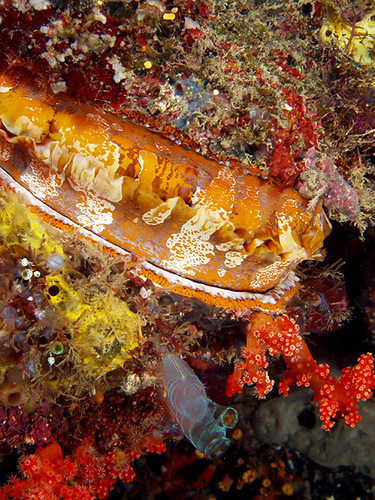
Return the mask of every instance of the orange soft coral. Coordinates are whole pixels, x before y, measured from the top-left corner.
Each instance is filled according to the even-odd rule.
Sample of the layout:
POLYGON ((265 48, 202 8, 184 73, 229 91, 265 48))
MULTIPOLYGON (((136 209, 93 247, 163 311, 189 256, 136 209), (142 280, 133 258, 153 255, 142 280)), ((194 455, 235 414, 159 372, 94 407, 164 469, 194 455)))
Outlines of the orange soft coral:
POLYGON ((114 485, 117 478, 124 482, 131 482, 134 477, 134 471, 130 465, 131 461, 140 456, 138 453, 134 452, 127 456, 120 450, 103 455, 99 455, 93 448, 87 445, 80 445, 72 455, 64 458, 61 448, 56 442, 43 448, 37 448, 34 454, 22 456, 19 461, 19 469, 23 478, 13 477, 7 484, 0 488, 0 500, 5 500, 11 498, 22 500, 42 499, 49 500, 73 500, 77 499, 86 500, 103 499, 107 498, 109 491, 114 485))
POLYGON ((267 393, 271 391, 275 381, 270 379, 267 371, 268 363, 266 359, 266 352, 272 356, 281 354, 288 368, 278 386, 279 393, 287 395, 290 387, 294 383, 300 386, 310 387, 314 392, 314 398, 319 409, 319 417, 323 422, 322 427, 327 431, 334 425, 336 417, 343 417, 347 426, 354 427, 360 418, 356 406, 357 401, 368 400, 372 395, 372 391, 375 387, 374 359, 371 353, 361 355, 356 366, 342 370, 342 376, 337 380, 329 374, 329 365, 317 364, 299 332, 299 327, 286 314, 273 319, 266 313, 256 313, 251 317, 248 327, 246 346, 243 351, 244 360, 236 365, 234 372, 228 377, 226 391, 228 396, 241 392, 244 384, 255 385, 255 394, 260 398, 264 398, 267 393))

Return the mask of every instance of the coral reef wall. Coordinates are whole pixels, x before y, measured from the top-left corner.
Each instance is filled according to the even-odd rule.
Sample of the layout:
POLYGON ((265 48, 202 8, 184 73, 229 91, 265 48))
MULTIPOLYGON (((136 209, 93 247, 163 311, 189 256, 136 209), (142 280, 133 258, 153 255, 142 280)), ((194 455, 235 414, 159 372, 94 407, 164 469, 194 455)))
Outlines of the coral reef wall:
POLYGON ((0 0, 0 420, 0 499, 172 499, 374 498, 374 460, 362 451, 373 439, 370 432, 375 384, 374 361, 374 146, 375 112, 374 54, 375 6, 372 1, 245 0, 0 0), (345 450, 333 444, 338 435, 345 437, 345 450))

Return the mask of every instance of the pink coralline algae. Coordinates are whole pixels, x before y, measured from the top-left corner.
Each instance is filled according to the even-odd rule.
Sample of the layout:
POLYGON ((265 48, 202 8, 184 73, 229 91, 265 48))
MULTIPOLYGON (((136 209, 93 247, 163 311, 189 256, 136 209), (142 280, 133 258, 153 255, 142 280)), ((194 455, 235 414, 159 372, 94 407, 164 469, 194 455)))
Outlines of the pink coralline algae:
POLYGON ((341 214, 344 218, 352 221, 356 220, 360 213, 360 202, 358 194, 339 172, 332 159, 329 157, 318 153, 315 148, 310 148, 304 155, 306 170, 300 174, 299 182, 297 186, 301 195, 314 199, 322 199, 325 207, 336 213, 341 214))

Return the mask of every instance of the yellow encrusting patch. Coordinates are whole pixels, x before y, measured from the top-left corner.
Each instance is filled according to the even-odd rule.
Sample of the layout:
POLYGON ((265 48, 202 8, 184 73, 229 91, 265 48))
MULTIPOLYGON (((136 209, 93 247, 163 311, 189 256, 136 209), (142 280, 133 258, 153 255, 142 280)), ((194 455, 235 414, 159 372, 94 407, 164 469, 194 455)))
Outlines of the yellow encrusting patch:
POLYGON ((320 34, 320 40, 322 44, 337 48, 344 57, 361 65, 375 68, 375 53, 374 49, 375 35, 375 11, 374 9, 364 15, 361 20, 351 23, 341 17, 330 7, 328 10, 328 16, 321 27, 320 34))
MULTIPOLYGON (((140 321, 137 315, 131 312, 126 302, 117 297, 113 293, 90 290, 83 284, 84 278, 70 265, 70 257, 66 254, 62 240, 62 232, 45 225, 38 211, 34 207, 28 208, 13 194, 0 191, 0 255, 10 255, 30 273, 27 279, 32 287, 36 282, 46 300, 41 312, 55 319, 54 324, 58 325, 60 320, 71 336, 71 345, 87 376, 100 377, 122 366, 126 359, 131 358, 131 351, 138 346, 142 339, 140 321), (48 269, 47 258, 52 255, 61 257, 63 263, 61 269, 55 270, 48 269)), ((67 227, 63 225, 65 232, 67 227)))

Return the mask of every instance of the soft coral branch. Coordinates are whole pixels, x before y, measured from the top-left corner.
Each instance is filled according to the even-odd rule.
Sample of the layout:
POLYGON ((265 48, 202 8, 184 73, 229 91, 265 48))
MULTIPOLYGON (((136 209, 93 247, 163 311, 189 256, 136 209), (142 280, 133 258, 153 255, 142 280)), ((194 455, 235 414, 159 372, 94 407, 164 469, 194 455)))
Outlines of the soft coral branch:
POLYGON ((243 350, 243 361, 237 364, 233 373, 228 377, 226 391, 228 396, 241 392, 244 384, 255 385, 255 394, 262 399, 272 389, 274 382, 270 379, 267 371, 268 363, 266 359, 266 353, 272 356, 281 354, 288 368, 278 386, 279 393, 287 396, 290 386, 294 383, 301 386, 309 387, 313 390, 323 428, 328 431, 334 424, 336 418, 343 417, 347 426, 354 427, 360 418, 356 406, 357 401, 362 401, 371 398, 375 384, 374 359, 371 353, 361 355, 356 366, 352 368, 346 368, 342 370, 342 376, 337 380, 329 374, 329 367, 325 364, 318 364, 312 356, 305 342, 299 332, 299 327, 289 318, 285 314, 274 319, 265 313, 257 313, 251 317, 248 326, 246 346, 243 350))

